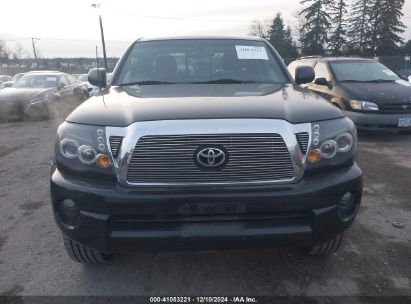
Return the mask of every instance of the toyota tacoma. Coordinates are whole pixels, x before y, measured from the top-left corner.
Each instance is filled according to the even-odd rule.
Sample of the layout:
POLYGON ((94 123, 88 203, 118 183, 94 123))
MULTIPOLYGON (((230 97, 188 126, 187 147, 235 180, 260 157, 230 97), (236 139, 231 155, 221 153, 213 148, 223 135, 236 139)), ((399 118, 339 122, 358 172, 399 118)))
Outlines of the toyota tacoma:
POLYGON ((82 263, 103 263, 114 253, 133 250, 210 249, 289 247, 301 248, 312 254, 325 255, 335 252, 340 245, 344 231, 350 227, 358 211, 362 193, 362 173, 356 162, 357 138, 355 126, 341 111, 322 98, 298 86, 312 81, 315 77, 312 67, 304 66, 296 68, 294 81, 276 50, 265 39, 232 37, 176 37, 137 40, 127 50, 117 65, 109 84, 104 69, 94 69, 89 72, 89 82, 102 88, 101 92, 76 108, 59 127, 51 173, 51 198, 55 219, 62 232, 66 250, 71 258, 82 263))

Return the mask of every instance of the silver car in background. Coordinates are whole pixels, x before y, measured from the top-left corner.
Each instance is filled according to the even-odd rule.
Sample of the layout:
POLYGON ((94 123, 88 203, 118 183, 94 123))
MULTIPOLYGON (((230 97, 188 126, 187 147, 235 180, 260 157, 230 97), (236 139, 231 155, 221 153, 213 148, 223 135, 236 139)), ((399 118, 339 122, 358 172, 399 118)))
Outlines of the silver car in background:
POLYGON ((5 87, 10 87, 18 80, 23 76, 26 74, 24 73, 18 73, 14 75, 11 79, 0 84, 0 89, 7 88, 5 87))
POLYGON ((3 82, 9 81, 11 80, 11 76, 7 75, 0 75, 0 84, 5 83, 3 82))

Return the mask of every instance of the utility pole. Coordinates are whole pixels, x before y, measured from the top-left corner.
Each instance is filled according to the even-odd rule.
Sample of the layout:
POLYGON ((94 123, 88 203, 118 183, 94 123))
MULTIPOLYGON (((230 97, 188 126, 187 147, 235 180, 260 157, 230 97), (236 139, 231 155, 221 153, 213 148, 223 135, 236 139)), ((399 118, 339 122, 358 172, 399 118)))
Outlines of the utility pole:
POLYGON ((98 61, 98 46, 96 46, 96 68, 100 67, 99 66, 98 61))
POLYGON ((100 10, 100 4, 92 4, 91 6, 94 8, 98 9, 99 17, 99 21, 101 36, 103 52, 104 64, 106 71, 108 72, 107 60, 106 51, 105 41, 104 34, 102 19, 101 13, 100 10))
POLYGON ((36 64, 36 69, 38 69, 38 61, 36 51, 35 44, 35 40, 41 40, 38 38, 31 38, 32 42, 33 51, 36 64))

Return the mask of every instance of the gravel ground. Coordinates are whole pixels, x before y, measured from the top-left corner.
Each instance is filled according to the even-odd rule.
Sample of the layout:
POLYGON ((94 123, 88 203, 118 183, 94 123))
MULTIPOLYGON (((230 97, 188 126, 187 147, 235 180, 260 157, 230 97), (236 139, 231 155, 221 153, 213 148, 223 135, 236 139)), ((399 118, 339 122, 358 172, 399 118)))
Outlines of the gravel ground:
POLYGON ((53 220, 49 197, 49 163, 52 156, 55 133, 61 119, 45 121, 20 122, 0 124, 0 295, 211 295, 251 295, 255 296, 274 295, 346 295, 411 295, 411 134, 386 133, 382 134, 363 134, 360 139, 359 163, 364 172, 365 187, 362 207, 356 221, 346 235, 342 248, 338 253, 326 258, 309 257, 292 250, 266 250, 148 253, 123 254, 116 256, 112 262, 103 266, 84 266, 73 262, 66 256, 60 234, 53 220), (404 224, 403 228, 395 228, 392 223, 400 221, 404 224))

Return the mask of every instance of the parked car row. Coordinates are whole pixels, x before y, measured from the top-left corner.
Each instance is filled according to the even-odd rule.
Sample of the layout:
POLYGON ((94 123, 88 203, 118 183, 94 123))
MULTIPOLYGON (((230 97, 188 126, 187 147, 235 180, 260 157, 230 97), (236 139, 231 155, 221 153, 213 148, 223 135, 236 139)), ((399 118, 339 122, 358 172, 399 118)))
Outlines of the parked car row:
MULTIPOLYGON (((75 96, 82 101, 99 93, 100 88, 89 83, 87 74, 78 74, 72 75, 55 71, 31 71, 33 72, 15 74, 13 77, 6 75, 0 75, 0 120, 12 120, 16 118, 32 117, 33 116, 50 117, 52 108, 60 101, 75 96), (47 98, 42 97, 47 96, 47 98)), ((59 102, 61 108, 63 104, 59 102)), ((111 75, 107 74, 108 78, 111 75)))
POLYGON ((78 101, 82 102, 89 97, 87 85, 79 83, 74 76, 56 71, 35 71, 17 75, 15 82, 10 86, 0 90, 0 121, 8 120, 30 118, 46 118, 54 116, 56 111, 63 113, 75 109, 73 105, 78 101))

